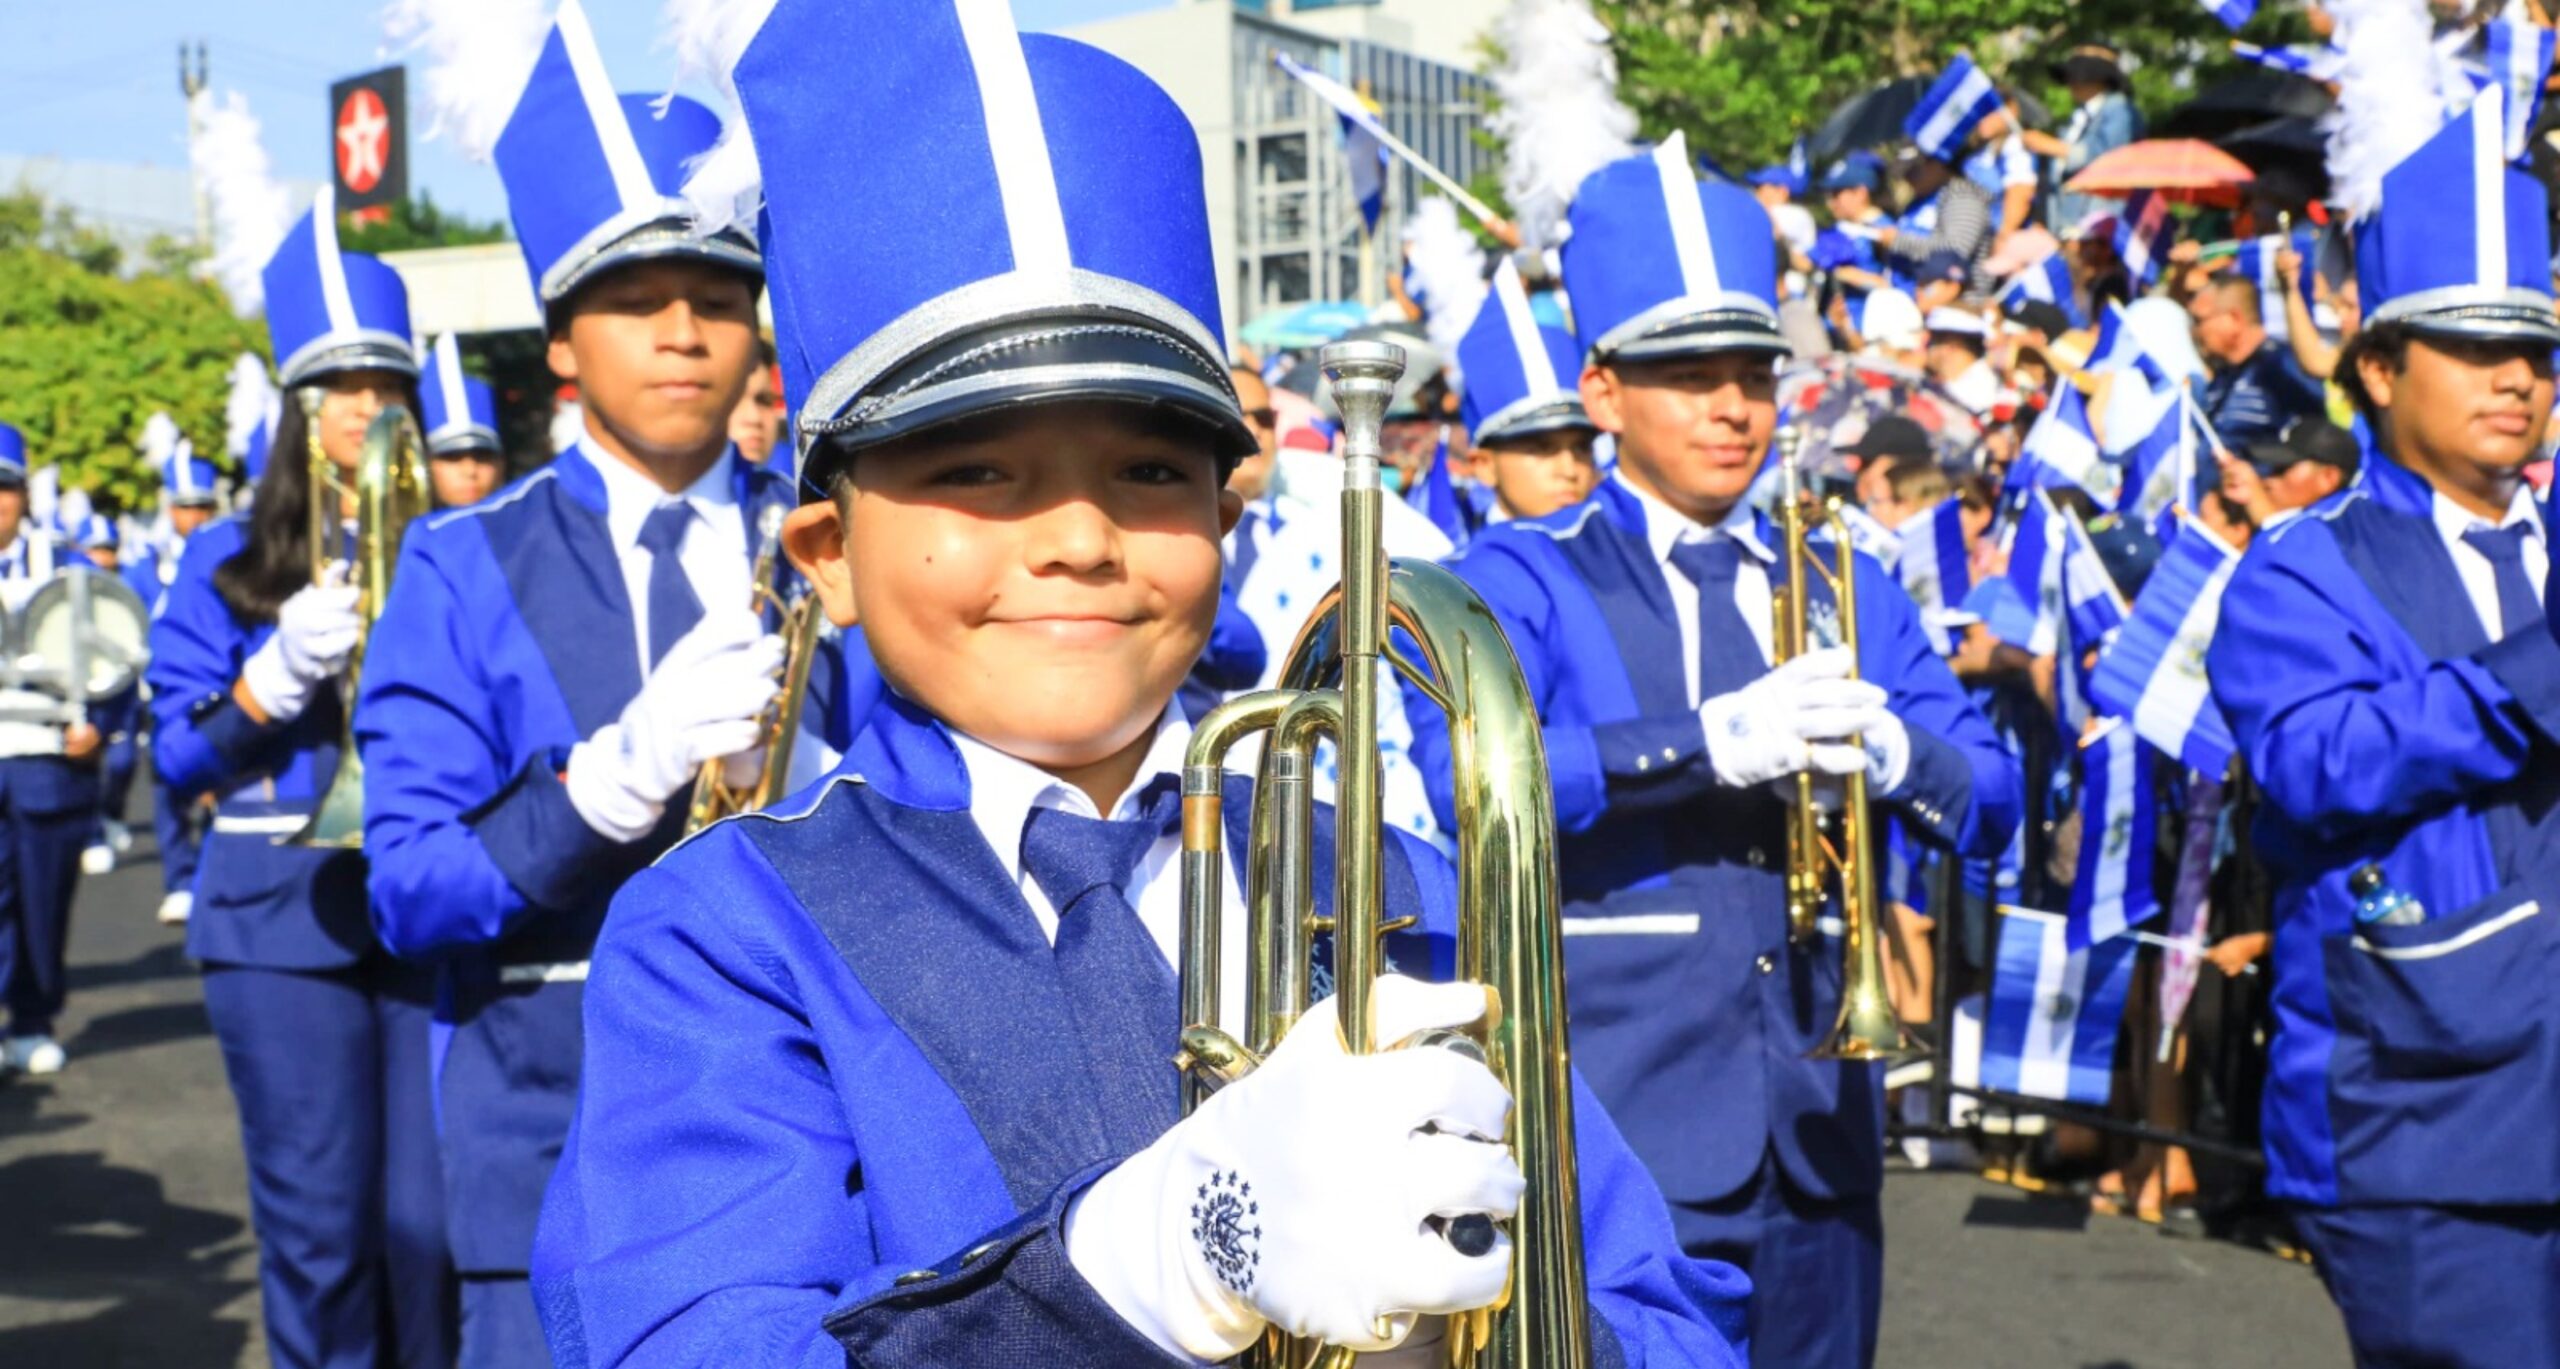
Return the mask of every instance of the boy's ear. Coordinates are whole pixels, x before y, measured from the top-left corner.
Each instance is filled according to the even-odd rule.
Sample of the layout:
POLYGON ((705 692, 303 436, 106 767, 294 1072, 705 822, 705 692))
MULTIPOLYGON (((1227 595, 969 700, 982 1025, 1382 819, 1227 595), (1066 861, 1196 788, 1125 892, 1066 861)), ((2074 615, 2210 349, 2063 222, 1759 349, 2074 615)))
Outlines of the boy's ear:
POLYGON ((801 505, 790 513, 783 523, 782 544, 794 567, 810 585, 828 619, 839 628, 850 628, 859 622, 858 604, 845 550, 845 525, 838 501, 827 499, 801 505))
POLYGON ((1220 492, 1219 511, 1222 538, 1233 531, 1240 521, 1244 501, 1242 494, 1231 488, 1222 488, 1220 492))
POLYGON ((571 345, 569 327, 565 323, 549 333, 546 356, 549 368, 559 380, 575 382, 579 377, 575 353, 571 345))
POLYGON ((1625 429, 1620 404, 1620 389, 1617 374, 1607 367, 1592 365, 1585 368, 1580 379, 1579 388, 1587 414, 1595 425, 1604 432, 1619 433, 1625 429))

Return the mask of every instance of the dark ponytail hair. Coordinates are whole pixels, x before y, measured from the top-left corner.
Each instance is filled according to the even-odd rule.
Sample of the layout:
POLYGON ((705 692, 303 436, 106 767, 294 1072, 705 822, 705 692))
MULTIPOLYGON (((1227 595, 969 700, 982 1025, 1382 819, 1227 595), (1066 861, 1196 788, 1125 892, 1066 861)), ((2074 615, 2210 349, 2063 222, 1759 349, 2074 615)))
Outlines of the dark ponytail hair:
MULTIPOLYGON (((309 542, 311 490, 308 422, 303 411, 300 386, 286 391, 270 444, 268 464, 258 483, 242 547, 214 570, 213 584, 234 616, 244 623, 274 622, 285 599, 312 583, 312 554, 309 542)), ((419 412, 415 381, 404 381, 403 401, 413 414, 419 412)), ((314 382, 325 390, 326 376, 314 382)))

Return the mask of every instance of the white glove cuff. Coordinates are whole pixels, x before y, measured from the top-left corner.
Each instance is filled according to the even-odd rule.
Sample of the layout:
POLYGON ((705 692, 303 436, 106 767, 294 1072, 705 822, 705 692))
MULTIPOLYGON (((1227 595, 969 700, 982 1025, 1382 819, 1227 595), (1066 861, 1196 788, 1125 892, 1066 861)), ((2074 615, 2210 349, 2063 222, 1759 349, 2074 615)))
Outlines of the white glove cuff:
POLYGON ((607 725, 572 748, 563 781, 571 806, 594 832, 620 844, 635 841, 652 831, 664 811, 664 801, 650 799, 631 788, 628 765, 622 756, 625 741, 619 723, 607 725))
POLYGON ((243 687, 262 713, 272 722, 287 722, 299 716, 309 704, 313 682, 295 673, 286 662, 281 635, 273 636, 244 662, 240 677, 243 687))
POLYGON ((1261 1336, 1266 1322, 1243 1298, 1216 1280, 1196 1259, 1187 1214, 1191 1192, 1178 1181, 1195 1167, 1186 1162, 1181 1126, 1177 1127, 1100 1178, 1069 1204, 1065 1234, 1069 1262, 1122 1320, 1168 1353, 1212 1364, 1241 1353, 1261 1336))
POLYGON ((1894 718, 1885 725, 1867 730, 1861 738, 1869 753, 1870 783, 1880 795, 1890 796, 1898 792, 1908 777, 1912 749, 1907 728, 1894 718))

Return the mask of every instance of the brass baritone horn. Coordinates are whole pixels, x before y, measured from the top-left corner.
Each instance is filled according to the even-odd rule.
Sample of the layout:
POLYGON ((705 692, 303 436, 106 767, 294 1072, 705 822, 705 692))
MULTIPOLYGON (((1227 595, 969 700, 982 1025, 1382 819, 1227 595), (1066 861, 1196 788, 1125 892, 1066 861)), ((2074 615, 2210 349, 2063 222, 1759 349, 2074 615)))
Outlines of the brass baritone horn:
POLYGON ((338 764, 329 786, 305 826, 278 844, 319 849, 362 849, 364 814, 363 766, 354 738, 353 718, 362 665, 371 630, 382 612, 407 523, 429 508, 432 500, 423 441, 416 420, 404 406, 388 405, 369 423, 354 471, 342 475, 323 450, 319 419, 322 390, 304 386, 298 393, 303 410, 310 481, 308 525, 314 584, 326 583, 340 541, 344 506, 352 501, 357 513, 356 541, 351 562, 363 630, 341 676, 342 729, 338 764))
MULTIPOLYGON (((1836 891, 1843 925, 1843 980, 1838 1017, 1812 1058, 1868 1061, 1901 1057, 1910 1047, 1888 993, 1880 931, 1882 911, 1874 862, 1879 849, 1864 771, 1843 777, 1843 796, 1836 817, 1822 810, 1813 774, 1797 773, 1786 831, 1786 876, 1790 933, 1800 945, 1815 940, 1824 903, 1836 891)), ((1774 595, 1773 664, 1783 663, 1830 642, 1814 641, 1808 586, 1817 577, 1829 587, 1838 622, 1837 643, 1852 655, 1851 678, 1856 678, 1857 627, 1854 547, 1836 499, 1823 500, 1801 489, 1797 461, 1802 435, 1790 424, 1778 434, 1780 488, 1778 514, 1785 561, 1785 582, 1774 595), (1836 555, 1827 564, 1811 541, 1826 526, 1836 555)))
MULTIPOLYGON (((1507 1293, 1497 1306, 1450 1320, 1445 1364, 1473 1369, 1586 1369, 1591 1364, 1565 1016, 1552 795, 1539 721, 1516 657, 1488 607, 1453 574, 1422 560, 1387 561, 1381 536, 1380 427, 1405 355, 1392 343, 1335 343, 1320 358, 1343 420, 1343 581, 1301 629, 1277 689, 1241 696, 1211 711, 1194 732, 1183 775, 1182 1096, 1186 1115, 1217 1085, 1247 1073, 1309 1006, 1310 952, 1316 933, 1332 932, 1337 1010, 1347 1050, 1379 1051, 1371 1002, 1382 927, 1378 672, 1382 661, 1447 715, 1456 778, 1459 903, 1458 974, 1489 987, 1494 1003, 1474 1042, 1514 1099, 1509 1141, 1528 1186, 1512 1224, 1513 1266, 1507 1293), (1246 897, 1252 950, 1244 993, 1244 1042, 1222 1032, 1223 757, 1238 741, 1269 731, 1252 812, 1246 897), (1334 919, 1320 923, 1313 912, 1313 771, 1317 740, 1330 737, 1339 755, 1334 919), (1387 639, 1391 625, 1418 644, 1422 667, 1401 657, 1387 639)), ((1353 1354, 1272 1333, 1243 1360, 1262 1369, 1345 1366, 1353 1354)), ((1470 1234, 1461 1222, 1449 1234, 1463 1250, 1470 1234)))
POLYGON ((716 759, 703 764, 691 793, 684 830, 687 836, 723 818, 767 807, 787 792, 793 743, 798 735, 821 622, 810 593, 784 596, 780 582, 787 566, 781 552, 782 507, 768 506, 759 519, 757 549, 752 578, 755 611, 775 613, 786 650, 779 693, 758 721, 757 747, 764 759, 759 773, 750 783, 732 784, 726 776, 727 761, 716 759))

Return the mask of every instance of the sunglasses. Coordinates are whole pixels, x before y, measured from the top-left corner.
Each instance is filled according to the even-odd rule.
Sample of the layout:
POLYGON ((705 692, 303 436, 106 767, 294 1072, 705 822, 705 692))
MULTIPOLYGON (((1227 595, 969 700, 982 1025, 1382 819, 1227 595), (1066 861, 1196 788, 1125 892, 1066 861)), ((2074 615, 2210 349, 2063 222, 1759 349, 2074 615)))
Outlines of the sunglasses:
POLYGON ((1275 428, 1278 416, 1275 408, 1268 406, 1244 410, 1244 416, 1253 426, 1266 429, 1275 428))

